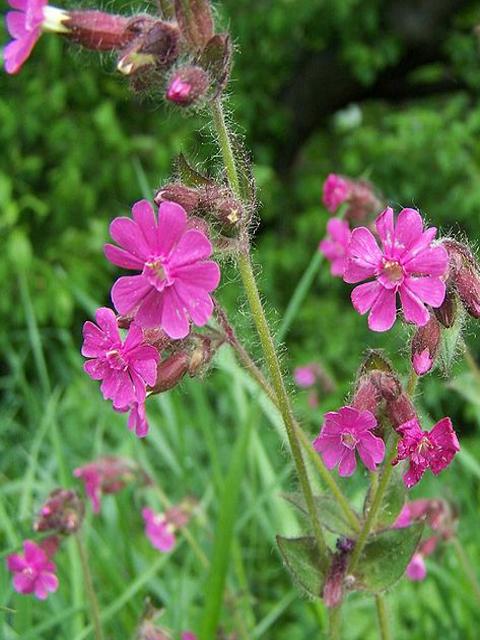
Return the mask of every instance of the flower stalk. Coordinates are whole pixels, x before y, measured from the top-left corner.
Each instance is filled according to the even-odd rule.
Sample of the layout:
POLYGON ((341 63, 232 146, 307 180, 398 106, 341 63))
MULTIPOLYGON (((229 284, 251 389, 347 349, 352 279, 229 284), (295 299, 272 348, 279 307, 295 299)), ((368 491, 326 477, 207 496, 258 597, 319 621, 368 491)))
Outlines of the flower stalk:
POLYGON ((88 561, 87 553, 80 532, 78 532, 74 535, 83 574, 86 594, 90 607, 95 637, 96 640, 105 640, 101 623, 100 609, 93 585, 93 581, 88 561))

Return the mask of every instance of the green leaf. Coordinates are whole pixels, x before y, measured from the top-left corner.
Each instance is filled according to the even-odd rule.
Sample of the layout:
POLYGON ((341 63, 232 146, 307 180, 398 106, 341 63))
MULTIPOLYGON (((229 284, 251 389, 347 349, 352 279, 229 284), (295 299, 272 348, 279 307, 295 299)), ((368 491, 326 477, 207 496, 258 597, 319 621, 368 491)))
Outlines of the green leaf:
POLYGON ((226 34, 217 34, 210 39, 201 55, 199 62, 202 67, 209 73, 214 83, 214 97, 218 96, 225 87, 227 83, 230 74, 232 58, 232 47, 230 35, 226 34))
POLYGON ((458 305, 455 321, 452 327, 448 328, 442 327, 441 334, 441 340, 439 354, 439 360, 445 374, 449 374, 459 349, 462 343, 462 331, 466 315, 465 311, 462 305, 458 305))
MULTIPOLYGON (((390 526, 394 523, 401 511, 405 503, 407 493, 402 478, 408 462, 403 461, 394 467, 389 480, 384 496, 381 508, 376 519, 376 529, 382 530, 390 526)), ((364 502, 364 515, 366 516, 367 509, 370 502, 370 490, 364 502)))
MULTIPOLYGON (((352 538, 357 537, 355 533, 340 507, 336 501, 331 495, 323 494, 318 496, 314 496, 314 500, 317 511, 318 517, 321 523, 325 528, 333 533, 352 538)), ((300 510, 304 515, 308 516, 308 511, 303 496, 299 494, 283 494, 283 497, 300 510)))
POLYGON ((212 181, 208 177, 203 175, 194 168, 191 165, 184 155, 185 154, 180 154, 176 159, 174 165, 175 167, 175 171, 183 184, 190 187, 198 187, 212 184, 212 181))
POLYGON ((320 556, 314 537, 286 538, 278 535, 276 539, 281 556, 295 583, 300 589, 309 595, 316 598, 320 598, 323 590, 323 585, 325 577, 324 573, 320 566, 319 561, 320 556))
POLYGON ((392 587, 403 575, 420 541, 425 523, 421 522, 406 528, 385 530, 372 536, 371 540, 366 545, 354 574, 356 580, 354 588, 372 594, 378 594, 392 587))
POLYGON ((394 369, 390 363, 383 354, 383 350, 369 349, 367 351, 359 372, 362 375, 375 371, 382 371, 387 373, 394 374, 394 369))

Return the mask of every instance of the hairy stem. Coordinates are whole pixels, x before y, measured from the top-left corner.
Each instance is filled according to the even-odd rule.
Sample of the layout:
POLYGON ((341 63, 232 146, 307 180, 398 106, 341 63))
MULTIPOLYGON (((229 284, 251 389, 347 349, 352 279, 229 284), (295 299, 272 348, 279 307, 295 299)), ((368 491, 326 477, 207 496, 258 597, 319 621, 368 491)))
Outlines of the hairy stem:
MULTIPOLYGON (((314 534, 321 557, 321 562, 326 570, 329 552, 316 511, 313 495, 305 464, 296 431, 294 418, 285 386, 280 365, 275 346, 264 311, 253 270, 249 254, 241 251, 237 259, 238 268, 252 316, 260 341, 267 368, 269 372, 278 407, 284 422, 298 477, 312 523, 314 534)), ((212 116, 229 183, 236 196, 241 196, 238 175, 234 155, 221 103, 218 99, 212 102, 212 116)))
POLYGON ((375 596, 375 601, 377 613, 380 635, 381 640, 392 640, 392 636, 389 625, 388 614, 385 597, 381 595, 375 596))
POLYGON ((90 605, 93 627, 96 640, 104 640, 104 636, 101 623, 100 612, 98 602, 94 588, 86 551, 80 532, 76 532, 75 538, 83 574, 86 594, 90 605))

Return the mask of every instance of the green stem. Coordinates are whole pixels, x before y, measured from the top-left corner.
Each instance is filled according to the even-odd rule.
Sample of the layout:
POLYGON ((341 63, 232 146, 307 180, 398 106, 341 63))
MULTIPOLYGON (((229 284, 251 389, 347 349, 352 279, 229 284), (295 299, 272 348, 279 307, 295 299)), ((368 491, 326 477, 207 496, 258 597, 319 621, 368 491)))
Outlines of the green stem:
POLYGON ((406 391, 408 396, 411 397, 414 395, 418 380, 418 376, 412 368, 410 372, 406 387, 406 391))
POLYGON ((389 624, 388 615, 385 598, 381 595, 375 596, 375 600, 381 640, 392 640, 392 637, 389 624))
POLYGON ((341 615, 340 614, 341 610, 340 606, 328 609, 329 618, 328 619, 329 623, 328 628, 328 640, 340 640, 341 615))
MULTIPOLYGON (((326 570, 329 552, 321 527, 316 510, 312 491, 301 449, 296 435, 295 422, 286 390, 275 346, 264 311, 253 270, 249 254, 243 251, 237 258, 238 268, 254 322, 260 341, 267 367, 272 380, 272 384, 277 400, 277 404, 286 428, 287 435, 294 460, 300 484, 311 520, 315 537, 321 557, 321 562, 326 570)), ((240 197, 240 185, 230 138, 226 125, 221 101, 217 99, 212 102, 212 116, 229 183, 235 194, 240 197)))
POLYGON ((92 577, 90 570, 86 551, 80 532, 76 532, 75 538, 84 578, 86 595, 89 601, 91 611, 93 627, 96 640, 104 640, 104 636, 101 624, 100 612, 97 598, 94 589, 92 577))
POLYGON ((477 599, 480 603, 480 585, 478 581, 477 577, 472 567, 472 563, 465 552, 460 542, 457 537, 453 537, 450 541, 454 547, 457 554, 458 559, 471 585, 477 599))
POLYGON ((392 462, 396 452, 395 443, 385 463, 382 475, 366 519, 360 533, 352 553, 347 570, 347 574, 352 573, 357 565, 364 547, 373 528, 379 511, 393 470, 392 462))

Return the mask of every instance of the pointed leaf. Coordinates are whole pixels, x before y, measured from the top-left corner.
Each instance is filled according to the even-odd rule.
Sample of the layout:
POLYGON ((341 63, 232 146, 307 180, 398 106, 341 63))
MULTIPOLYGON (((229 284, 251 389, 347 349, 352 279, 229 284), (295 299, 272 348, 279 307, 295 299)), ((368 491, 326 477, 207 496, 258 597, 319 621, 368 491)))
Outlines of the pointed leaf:
POLYGON ((176 159, 174 164, 176 173, 184 185, 190 187, 198 187, 213 184, 212 180, 199 172, 192 166, 183 154, 180 154, 176 159))
POLYGON ((356 581, 353 589, 364 591, 373 594, 378 594, 392 587, 403 575, 420 541, 425 523, 421 522, 406 528, 396 529, 391 529, 375 534, 366 545, 354 574, 356 581))
POLYGON ((278 535, 276 539, 281 556, 295 583, 300 589, 309 595, 316 598, 320 598, 322 593, 325 576, 323 571, 320 566, 319 561, 320 555, 314 537, 286 538, 278 535))
MULTIPOLYGON (((378 514, 376 521, 376 530, 382 530, 390 526, 394 523, 401 511, 405 503, 407 492, 403 482, 402 477, 406 469, 408 462, 404 461, 397 464, 393 469, 384 496, 382 506, 378 514)), ((367 516, 367 511, 370 501, 370 490, 364 502, 364 516, 367 516)))
POLYGON ((217 34, 210 39, 200 57, 199 64, 209 73, 214 85, 214 97, 217 97, 225 87, 228 81, 230 73, 232 60, 232 47, 230 35, 226 33, 224 34, 217 34))
POLYGON ((383 350, 371 349, 366 352, 364 360, 360 368, 359 373, 361 375, 377 370, 378 371, 382 371, 386 373, 395 374, 394 369, 383 353, 383 350))
POLYGON ((458 305, 456 316, 452 327, 448 328, 442 327, 440 348, 439 353, 439 357, 444 373, 448 375, 450 372, 458 351, 462 344, 462 331, 466 315, 463 305, 458 305))
MULTIPOLYGON (((331 495, 323 494, 318 496, 314 496, 318 517, 322 525, 328 530, 334 533, 351 538, 357 537, 355 533, 335 499, 331 495)), ((308 517, 308 511, 302 494, 283 494, 283 497, 299 509, 302 513, 308 517)))
POLYGON ((209 0, 175 0, 175 13, 180 30, 186 40, 194 50, 202 50, 214 34, 214 23, 209 0))

